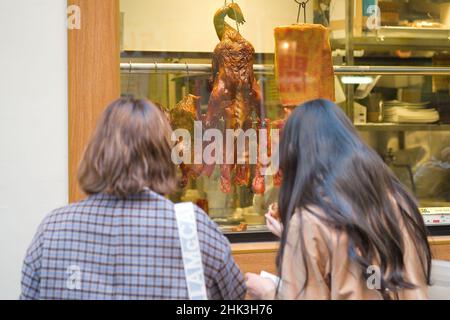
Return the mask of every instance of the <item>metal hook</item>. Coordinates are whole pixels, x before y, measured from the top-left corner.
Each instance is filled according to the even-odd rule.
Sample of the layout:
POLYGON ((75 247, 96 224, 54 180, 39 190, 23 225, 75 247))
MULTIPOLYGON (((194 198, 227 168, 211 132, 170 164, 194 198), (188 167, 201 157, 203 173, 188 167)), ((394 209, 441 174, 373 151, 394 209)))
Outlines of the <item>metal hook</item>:
POLYGON ((131 81, 132 67, 132 62, 133 61, 129 60, 129 70, 128 74, 127 89, 127 93, 126 91, 127 96, 130 96, 130 85, 131 81))
POLYGON ((298 10, 297 19, 297 23, 299 23, 300 14, 301 8, 303 8, 304 14, 304 23, 306 23, 306 6, 309 1, 309 0, 304 1, 294 0, 299 6, 298 10))
MULTIPOLYGON (((236 25, 236 29, 238 33, 240 33, 239 26, 239 22, 238 24, 237 20, 235 20, 236 25)), ((228 3, 227 0, 225 0, 224 3, 224 7, 227 6, 228 3)), ((236 18, 237 17, 236 14, 236 12, 234 8, 233 7, 233 11, 236 18)), ((234 3, 234 0, 230 1, 233 3, 234 3)))
POLYGON ((189 67, 186 61, 185 63, 187 76, 186 79, 186 91, 188 95, 190 91, 190 84, 189 80, 190 81, 189 77, 190 77, 189 71, 189 67))
POLYGON ((156 86, 155 86, 157 93, 158 103, 161 103, 161 93, 159 89, 158 72, 158 65, 156 60, 154 61, 155 69, 155 78, 156 86))
MULTIPOLYGON (((240 33, 239 27, 239 23, 235 20, 237 32, 240 33)), ((236 19, 237 19, 237 16, 236 11, 233 6, 233 10, 235 18, 236 19)), ((234 0, 232 0, 231 1, 234 5, 234 0)))

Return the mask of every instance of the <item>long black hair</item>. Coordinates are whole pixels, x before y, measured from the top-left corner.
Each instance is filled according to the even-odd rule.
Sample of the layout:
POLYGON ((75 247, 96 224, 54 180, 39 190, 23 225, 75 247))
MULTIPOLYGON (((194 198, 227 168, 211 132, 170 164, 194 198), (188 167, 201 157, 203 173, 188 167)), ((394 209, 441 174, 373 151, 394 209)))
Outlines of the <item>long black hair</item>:
MULTIPOLYGON (((283 175, 279 199, 279 208, 284 229, 277 261, 278 268, 281 275, 284 249, 286 244, 289 221, 295 212, 306 210, 314 214, 332 228, 347 233, 349 238, 348 256, 360 266, 364 279, 369 278, 365 270, 376 261, 379 266, 382 275, 380 292, 385 299, 389 298, 388 290, 394 293, 403 288, 414 288, 415 284, 408 282, 405 276, 405 262, 403 258, 405 245, 404 240, 406 236, 399 226, 401 221, 415 246, 423 267, 425 279, 430 283, 431 253, 427 238, 427 231, 415 200, 384 163, 377 153, 365 144, 358 135, 353 125, 339 107, 328 100, 318 99, 302 104, 294 110, 285 124, 280 143, 280 165, 283 175), (319 215, 311 211, 311 205, 323 210, 324 215, 319 215)), ((303 230, 299 230, 300 244, 304 249, 303 230)))

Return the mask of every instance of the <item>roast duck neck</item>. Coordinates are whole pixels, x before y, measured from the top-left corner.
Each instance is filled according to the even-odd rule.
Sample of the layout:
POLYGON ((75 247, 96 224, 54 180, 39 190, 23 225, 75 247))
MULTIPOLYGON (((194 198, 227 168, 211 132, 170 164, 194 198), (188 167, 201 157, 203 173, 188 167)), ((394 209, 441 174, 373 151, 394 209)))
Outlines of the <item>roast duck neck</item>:
POLYGON ((212 65, 213 69, 212 78, 213 87, 206 117, 206 127, 215 126, 222 117, 225 121, 226 128, 244 128, 249 125, 244 122, 251 122, 251 115, 254 111, 259 120, 265 122, 265 111, 261 102, 261 92, 258 84, 254 76, 253 67, 253 58, 255 51, 251 43, 244 38, 238 31, 225 22, 226 15, 237 22, 235 23, 241 24, 245 22, 242 12, 239 6, 233 2, 217 10, 214 19, 214 23, 217 35, 220 40, 214 51, 212 65))

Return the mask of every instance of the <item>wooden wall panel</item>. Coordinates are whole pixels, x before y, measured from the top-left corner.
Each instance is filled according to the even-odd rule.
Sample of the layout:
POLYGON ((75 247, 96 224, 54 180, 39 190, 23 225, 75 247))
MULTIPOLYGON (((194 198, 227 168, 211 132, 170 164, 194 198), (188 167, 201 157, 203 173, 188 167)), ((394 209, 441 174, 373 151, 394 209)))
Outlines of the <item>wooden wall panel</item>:
MULTIPOLYGON (((250 272, 259 274, 261 270, 262 270, 276 274, 276 268, 275 261, 278 248, 278 244, 275 242, 268 242, 266 243, 251 243, 233 244, 231 245, 234 259, 241 269, 242 273, 250 272)), ((450 236, 438 236, 434 237, 430 237, 429 240, 433 256, 433 259, 444 260, 450 261, 450 236)))
POLYGON ((269 272, 273 274, 277 274, 276 265, 275 260, 276 262, 276 258, 277 252, 266 252, 264 253, 242 253, 232 254, 235 260, 240 269, 244 274, 248 272, 259 274, 262 270, 263 271, 269 272))
POLYGON ((450 244, 442 244, 438 245, 431 245, 433 257, 433 259, 441 260, 445 260, 450 261, 450 244))
POLYGON ((77 168, 82 155, 100 114, 108 104, 120 96, 120 40, 119 33, 120 23, 119 0, 68 0, 68 5, 78 5, 81 10, 81 29, 68 30, 69 93, 69 201, 73 202, 82 199, 83 195, 79 188, 77 181, 77 168))
POLYGON ((278 242, 261 242, 259 243, 236 243, 231 245, 233 256, 236 262, 240 268, 243 273, 250 272, 259 274, 263 270, 271 273, 276 274, 276 266, 275 262, 277 254, 278 248, 278 242))
POLYGON ((434 237, 430 237, 429 240, 432 252, 433 258, 433 259, 450 261, 450 236, 438 236, 434 237))

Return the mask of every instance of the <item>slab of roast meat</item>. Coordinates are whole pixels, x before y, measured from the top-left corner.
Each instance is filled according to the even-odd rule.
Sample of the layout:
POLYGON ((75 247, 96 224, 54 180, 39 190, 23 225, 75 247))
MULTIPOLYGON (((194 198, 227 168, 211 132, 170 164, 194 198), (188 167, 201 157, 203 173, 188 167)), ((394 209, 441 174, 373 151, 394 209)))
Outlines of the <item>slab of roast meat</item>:
POLYGON ((275 69, 281 103, 285 106, 295 106, 309 100, 320 98, 328 99, 333 101, 335 93, 334 86, 334 73, 333 69, 331 51, 327 29, 321 25, 313 24, 295 24, 275 28, 275 69))

